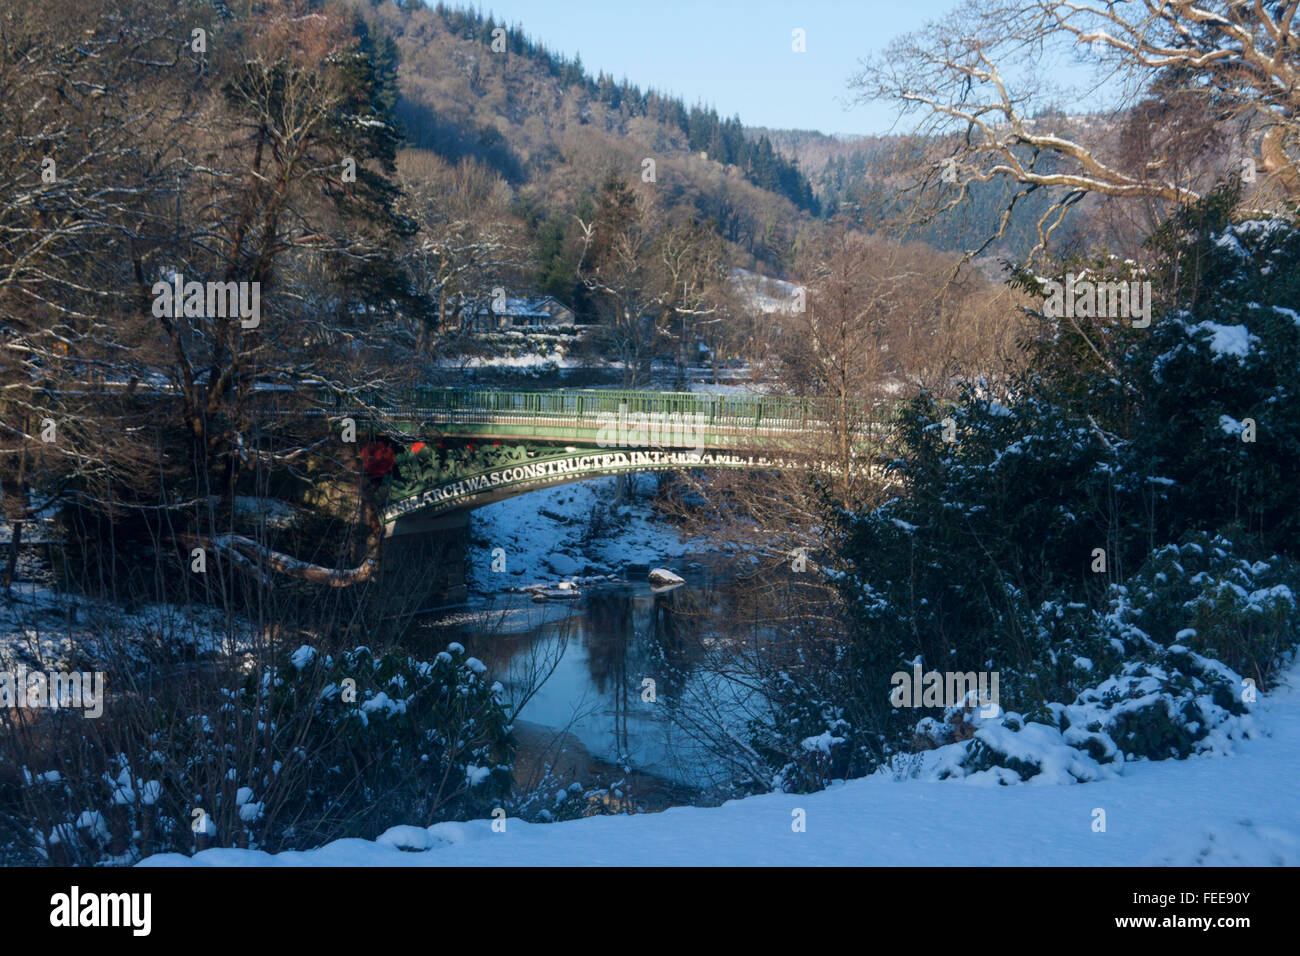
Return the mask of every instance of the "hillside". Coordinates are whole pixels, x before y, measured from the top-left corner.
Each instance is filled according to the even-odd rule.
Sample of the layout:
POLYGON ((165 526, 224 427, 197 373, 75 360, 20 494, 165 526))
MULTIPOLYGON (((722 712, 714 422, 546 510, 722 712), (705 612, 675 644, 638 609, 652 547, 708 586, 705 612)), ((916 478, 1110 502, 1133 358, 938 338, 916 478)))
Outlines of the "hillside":
MULTIPOLYGON (((895 233, 907 211, 900 201, 901 176, 909 142, 902 136, 836 137, 813 131, 746 127, 739 116, 724 120, 715 111, 603 74, 589 75, 578 56, 570 60, 530 38, 523 27, 498 22, 489 14, 414 0, 353 0, 390 54, 399 92, 396 108, 410 151, 431 153, 452 164, 472 159, 501 177, 539 252, 538 288, 582 306, 582 291, 574 289, 568 265, 554 266, 555 255, 573 262, 575 213, 586 219, 599 182, 613 169, 642 189, 653 189, 656 201, 669 216, 698 218, 711 225, 730 247, 733 264, 788 277, 799 237, 818 233, 824 216, 839 214, 866 231, 895 233), (645 181, 646 160, 653 160, 653 183, 645 181)), ((1004 182, 973 188, 971 203, 938 221, 913 228, 905 234, 947 252, 979 247, 995 227, 1013 188, 1004 182)), ((1022 257, 1037 241, 1035 223, 1055 198, 1044 193, 1021 200, 1004 238, 987 250, 993 256, 1022 257)), ((1066 245, 1091 229, 1092 203, 1074 209, 1059 236, 1066 245)))
MULTIPOLYGON (((754 128, 747 131, 751 138, 769 140, 777 151, 805 172, 825 213, 845 216, 863 229, 891 232, 907 218, 907 208, 900 200, 903 170, 909 168, 914 143, 900 135, 832 136, 815 131, 754 128)), ((980 246, 995 229, 1014 188, 1004 180, 972 185, 970 202, 935 222, 912 227, 907 234, 944 251, 961 252, 980 246)), ((1004 238, 990 246, 991 255, 1021 259, 1037 242, 1035 223, 1056 197, 1046 192, 1019 200, 1004 238)), ((1089 229, 1096 204, 1091 202, 1071 212, 1061 239, 1076 237, 1089 229)), ((1047 157, 1044 168, 1052 163, 1047 157)))
MULTIPOLYGON (((909 209, 900 197, 907 178, 903 171, 914 168, 918 146, 914 138, 898 135, 831 136, 815 131, 754 127, 745 131, 753 141, 766 141, 806 174, 825 214, 845 216, 863 229, 899 234, 897 230, 945 251, 964 251, 980 246, 994 231, 1009 201, 1020 188, 1005 179, 971 183, 968 201, 947 215, 927 224, 907 224, 909 209)), ((1149 148, 1155 138, 1150 125, 1160 106, 1147 101, 1111 114, 1068 114, 1049 108, 1027 124, 1031 129, 1038 123, 1105 156, 1129 160, 1149 148)), ((1055 237, 1058 249, 1069 252, 1096 242, 1135 256, 1139 250, 1130 241, 1134 221, 1149 229, 1154 225, 1142 204, 1105 203, 1098 195, 1077 197, 1055 237)), ((1062 190, 1038 190, 1017 199, 1005 235, 987 250, 993 257, 1023 258, 1038 243, 1037 221, 1061 195, 1062 190)), ((1210 182, 1225 181, 1240 171, 1241 148, 1222 143, 1213 149, 1196 146, 1180 160, 1210 182)), ((1040 173, 1065 169, 1060 157, 1044 153, 1034 158, 1040 173)), ((1026 147, 1021 160, 1028 162, 1032 154, 1026 147)))
POLYGON ((807 179, 768 142, 747 136, 739 119, 723 120, 712 109, 685 106, 682 101, 602 75, 593 78, 582 68, 580 56, 571 62, 529 39, 519 27, 508 27, 478 13, 443 7, 428 8, 417 2, 356 2, 392 55, 401 93, 396 108, 411 148, 430 151, 450 162, 472 157, 499 173, 522 202, 543 208, 550 217, 569 220, 610 169, 641 185, 647 158, 654 161, 654 186, 659 203, 668 211, 712 221, 723 238, 740 253, 739 258, 780 270, 801 225, 810 222, 821 208, 807 179), (504 30, 497 44, 501 52, 492 50, 495 30, 504 30))

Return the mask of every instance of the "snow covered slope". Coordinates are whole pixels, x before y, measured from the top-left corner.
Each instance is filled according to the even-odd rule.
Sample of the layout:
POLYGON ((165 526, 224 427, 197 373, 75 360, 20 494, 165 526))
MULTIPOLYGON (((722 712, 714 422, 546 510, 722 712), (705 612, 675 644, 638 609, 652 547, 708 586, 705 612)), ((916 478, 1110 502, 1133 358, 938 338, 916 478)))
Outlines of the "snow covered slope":
POLYGON ((1266 736, 1239 744, 1234 755, 1126 764, 1122 775, 1102 782, 1047 786, 980 786, 965 782, 898 781, 881 776, 855 780, 812 795, 766 795, 735 801, 718 808, 674 808, 660 814, 594 818, 554 824, 527 824, 511 818, 503 832, 493 832, 490 820, 392 829, 377 841, 340 840, 312 851, 274 855, 243 850, 208 850, 192 858, 171 854, 148 858, 140 865, 428 865, 1072 865, 1300 865, 1300 666, 1291 666, 1282 687, 1261 701, 1255 712, 1266 736), (1106 812, 1106 832, 1092 831, 1095 808, 1106 812), (806 815, 806 832, 794 832, 792 824, 799 809, 806 815))
MULTIPOLYGON (((687 554, 717 549, 705 539, 683 539, 671 527, 656 519, 651 505, 643 499, 622 508, 619 517, 606 519, 607 527, 588 541, 583 540, 593 509, 609 507, 617 479, 610 477, 550 488, 498 502, 475 511, 472 516, 472 545, 468 558, 469 579, 476 593, 489 593, 510 587, 586 574, 620 570, 628 562, 653 565, 687 554), (503 548, 504 571, 495 571, 493 548, 503 548)), ((638 475, 636 479, 642 488, 653 487, 654 475, 638 475)))

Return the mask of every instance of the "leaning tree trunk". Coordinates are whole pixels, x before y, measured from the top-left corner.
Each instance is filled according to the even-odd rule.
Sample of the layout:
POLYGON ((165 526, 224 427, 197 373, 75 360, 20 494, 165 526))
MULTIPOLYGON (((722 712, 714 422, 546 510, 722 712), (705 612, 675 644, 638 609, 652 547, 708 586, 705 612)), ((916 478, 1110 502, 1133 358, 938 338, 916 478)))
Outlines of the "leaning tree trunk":
POLYGON ((188 545, 211 549, 230 558, 235 564, 266 582, 270 580, 265 574, 267 570, 296 579, 337 588, 348 587, 375 579, 379 570, 384 538, 384 526, 376 498, 376 491, 362 468, 359 452, 355 457, 358 479, 357 487, 361 506, 360 522, 366 533, 363 556, 359 564, 350 568, 332 568, 299 559, 275 550, 263 543, 241 535, 231 533, 214 535, 183 535, 180 540, 188 545))

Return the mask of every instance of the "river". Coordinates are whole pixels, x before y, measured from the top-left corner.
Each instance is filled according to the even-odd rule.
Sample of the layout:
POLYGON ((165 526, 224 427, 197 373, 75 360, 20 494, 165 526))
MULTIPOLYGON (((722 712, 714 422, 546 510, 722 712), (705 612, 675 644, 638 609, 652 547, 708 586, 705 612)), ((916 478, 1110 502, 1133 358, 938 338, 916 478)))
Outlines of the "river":
POLYGON ((576 598, 535 603, 530 595, 514 593, 433 614, 422 622, 421 631, 432 647, 458 641, 490 668, 516 712, 516 785, 522 789, 539 785, 549 771, 547 785, 557 789, 575 782, 588 786, 616 788, 612 799, 621 808, 655 810, 676 804, 716 802, 728 793, 735 775, 702 739, 718 733, 723 722, 742 733, 746 709, 763 706, 736 676, 747 648, 769 636, 768 629, 737 614, 738 583, 716 577, 696 563, 674 568, 687 584, 662 592, 636 580, 583 587, 576 598))

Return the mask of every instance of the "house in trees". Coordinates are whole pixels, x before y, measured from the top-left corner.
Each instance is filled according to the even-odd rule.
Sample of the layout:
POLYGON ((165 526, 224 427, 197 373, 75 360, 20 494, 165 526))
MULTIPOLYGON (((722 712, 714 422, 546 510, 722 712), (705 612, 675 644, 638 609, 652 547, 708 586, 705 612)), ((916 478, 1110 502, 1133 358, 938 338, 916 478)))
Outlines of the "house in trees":
POLYGON ((489 299, 474 307, 470 317, 470 327, 476 332, 511 331, 551 331, 561 328, 571 328, 575 322, 575 312, 551 296, 535 297, 505 297, 501 299, 489 299))

